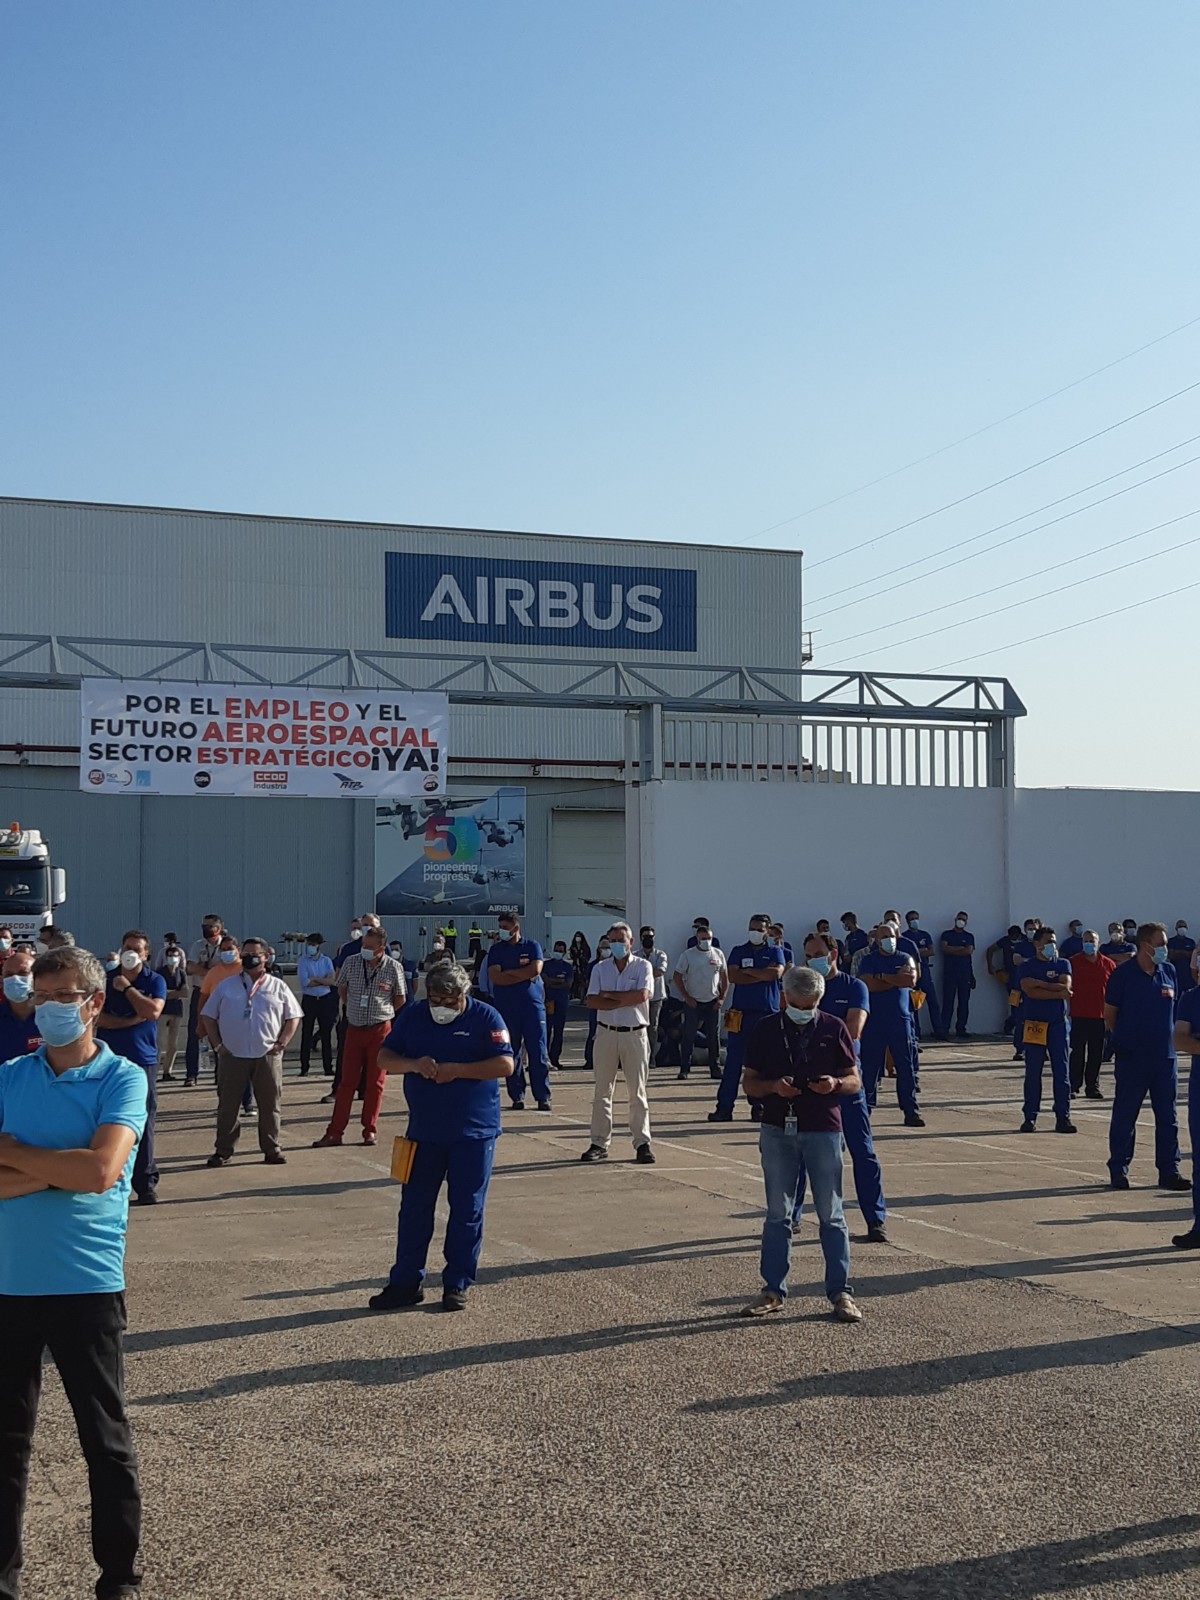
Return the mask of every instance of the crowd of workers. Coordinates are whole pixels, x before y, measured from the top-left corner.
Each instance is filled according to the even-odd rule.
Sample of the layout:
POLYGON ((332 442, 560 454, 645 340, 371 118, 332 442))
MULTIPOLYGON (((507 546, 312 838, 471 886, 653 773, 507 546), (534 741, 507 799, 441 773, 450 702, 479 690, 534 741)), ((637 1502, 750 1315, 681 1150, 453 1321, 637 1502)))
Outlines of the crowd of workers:
MULTIPOLYGON (((512 1111, 551 1110, 550 1069, 562 1067, 568 1006, 581 998, 590 1023, 583 1061, 595 1074, 587 1163, 609 1159, 616 1078, 624 1076, 635 1160, 654 1164, 648 1089, 651 1057, 688 1079, 702 1038, 716 1095, 710 1121, 732 1121, 742 1092, 757 1129, 767 1204, 759 1258, 763 1289, 743 1312, 757 1318, 781 1312, 804 1196, 811 1189, 834 1318, 857 1323, 842 1195, 843 1153, 849 1153, 868 1240, 886 1243, 886 1200, 870 1122, 882 1080, 893 1078, 905 1126, 918 1129, 921 1038, 967 1037, 976 948, 966 911, 934 940, 916 912, 888 912, 869 930, 846 912, 838 938, 819 920, 795 950, 772 915, 752 913, 743 938, 726 951, 706 917, 695 917, 686 947, 672 960, 650 929, 615 920, 592 954, 582 933, 544 953, 508 913, 490 934, 473 924, 463 962, 451 922, 417 962, 366 913, 331 955, 320 932, 308 935, 292 989, 262 937, 237 938, 212 914, 192 945, 130 929, 102 960, 51 928, 33 945, 0 926, 0 1413, 0 1600, 15 1600, 21 1565, 21 1525, 42 1359, 48 1349, 61 1373, 89 1467, 100 1600, 139 1592, 140 1493, 121 1383, 127 1205, 158 1200, 154 1139, 157 1082, 173 1080, 182 1042, 185 1087, 198 1085, 204 1051, 214 1062, 217 1102, 212 1168, 232 1161, 245 1115, 255 1112, 263 1161, 280 1165, 283 1054, 299 1029, 301 1077, 318 1049, 332 1113, 316 1148, 341 1146, 358 1097, 363 1144, 374 1145, 387 1075, 402 1076, 409 1124, 396 1157, 403 1183, 394 1266, 369 1308, 390 1311, 421 1303, 440 1192, 448 1194, 442 1309, 461 1312, 476 1274, 504 1083, 512 1111)), ((1009 995, 1008 1031, 1025 1066, 1021 1133, 1036 1132, 1048 1064, 1056 1133, 1073 1134, 1072 1097, 1102 1098, 1101 1063, 1114 1059, 1108 1171, 1112 1188, 1128 1189, 1137 1115, 1150 1097, 1159 1186, 1193 1192, 1193 1226, 1173 1239, 1180 1249, 1200 1248, 1200 1182, 1180 1174, 1176 1055, 1200 1056, 1200 952, 1184 924, 1111 922, 1107 939, 1074 921, 1065 939, 1035 918, 1015 926, 986 950, 987 971, 1009 995)), ((1200 1142, 1200 1065, 1192 1065, 1188 1105, 1192 1152, 1200 1142)))

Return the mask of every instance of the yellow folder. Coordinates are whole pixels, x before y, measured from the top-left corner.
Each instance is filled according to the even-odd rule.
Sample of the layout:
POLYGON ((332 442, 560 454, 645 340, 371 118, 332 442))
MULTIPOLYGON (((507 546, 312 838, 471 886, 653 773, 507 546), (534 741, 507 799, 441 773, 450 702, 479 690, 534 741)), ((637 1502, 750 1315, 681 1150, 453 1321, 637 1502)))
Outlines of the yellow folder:
POLYGON ((392 1156, 390 1173, 392 1178, 400 1184, 406 1183, 410 1177, 417 1147, 416 1142, 404 1137, 396 1137, 393 1142, 392 1156))

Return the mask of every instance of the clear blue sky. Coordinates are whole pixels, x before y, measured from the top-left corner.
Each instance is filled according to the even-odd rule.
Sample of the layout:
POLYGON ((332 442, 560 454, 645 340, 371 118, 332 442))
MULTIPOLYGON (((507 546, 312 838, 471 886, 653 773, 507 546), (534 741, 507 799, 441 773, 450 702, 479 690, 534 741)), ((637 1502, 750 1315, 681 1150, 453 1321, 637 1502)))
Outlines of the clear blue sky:
POLYGON ((1018 736, 1022 783, 1198 787, 1200 756, 1169 719, 1186 720, 1200 586, 1200 515, 1109 552, 1115 541, 1200 507, 1200 462, 998 550, 998 541, 1200 453, 1200 388, 953 511, 927 514, 1200 380, 1200 324, 968 443, 817 513, 786 521, 1036 399, 1200 314, 1196 190, 1200 11, 1190 0, 811 4, 798 0, 423 0, 58 0, 0 10, 0 126, 5 154, 0 485, 9 494, 804 548, 818 661, 924 672, 959 659, 1011 678, 1032 712, 1018 736), (1179 449, 1036 518, 1026 513, 1179 444, 1179 449), (1170 599, 1042 641, 1048 631, 1171 590, 1170 599), (1061 596, 1045 591, 1110 568, 1120 569, 1061 596), (955 550, 889 579, 884 573, 952 546, 955 550))

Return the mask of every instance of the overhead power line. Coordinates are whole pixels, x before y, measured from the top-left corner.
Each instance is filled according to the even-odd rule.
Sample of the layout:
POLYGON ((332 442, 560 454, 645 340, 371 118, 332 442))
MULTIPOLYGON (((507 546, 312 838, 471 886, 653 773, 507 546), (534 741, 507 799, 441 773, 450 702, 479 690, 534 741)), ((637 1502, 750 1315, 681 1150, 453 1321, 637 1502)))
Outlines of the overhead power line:
MULTIPOLYGON (((1134 483, 1077 507, 1054 518, 1048 519, 1006 539, 990 545, 986 549, 973 551, 969 554, 944 564, 938 572, 945 572, 986 555, 992 554, 1034 534, 1073 518, 1088 510, 1110 502, 1199 461, 1199 455, 1184 460, 1134 483)), ((863 596, 816 614, 810 621, 815 622, 855 606, 859 606, 881 598, 885 592, 890 596, 899 590, 925 580, 932 574, 921 573, 869 596, 863 596)), ((939 557, 967 545, 975 543, 1038 513, 1031 511, 992 528, 968 540, 945 547, 936 553, 939 557)), ((1134 465, 1139 466, 1156 459, 1200 438, 1196 435, 1171 448, 1134 465)), ((891 570, 901 572, 923 563, 927 558, 920 558, 891 570)), ((1037 510, 1049 508, 1086 491, 1078 490, 1037 510)), ((1130 467, 1097 482, 1103 483, 1136 468, 1130 467)), ((810 619, 805 618, 806 626, 810 619)))
POLYGON ((768 527, 749 537, 761 537, 830 507, 928 462, 957 447, 1064 394, 1197 324, 1200 320, 1197 316, 1043 396, 1026 404, 1011 412, 918 458, 768 527))

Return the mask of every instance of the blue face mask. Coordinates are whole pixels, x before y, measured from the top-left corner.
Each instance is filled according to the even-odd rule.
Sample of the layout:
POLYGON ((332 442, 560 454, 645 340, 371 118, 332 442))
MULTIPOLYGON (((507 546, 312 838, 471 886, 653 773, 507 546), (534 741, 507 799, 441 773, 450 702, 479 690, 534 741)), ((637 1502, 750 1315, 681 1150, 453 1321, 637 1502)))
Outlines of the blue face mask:
POLYGON ((81 1039, 88 1025, 83 1021, 78 1003, 45 1002, 36 1006, 34 1015, 38 1031, 46 1044, 52 1047, 65 1047, 81 1039))
POLYGON ((222 963, 232 965, 238 960, 238 952, 234 950, 224 950, 219 953, 219 958, 222 963))
POLYGON ((1097 946, 1095 942, 1085 942, 1083 945, 1083 951, 1086 955, 1093 956, 1097 954, 1097 946))
POLYGON ((807 964, 810 969, 826 977, 830 970, 830 960, 828 956, 816 956, 808 958, 807 964))
POLYGON ((613 958, 618 959, 624 959, 628 954, 628 946, 626 942, 622 941, 614 941, 610 947, 610 953, 613 958))
POLYGON ((806 1025, 812 1022, 816 1015, 816 1010, 798 1008, 790 1005, 785 1008, 788 1018, 796 1024, 802 1026, 806 1025))
POLYGON ((1166 964, 1168 953, 1165 946, 1153 948, 1151 953, 1154 963, 1160 966, 1166 964))
POLYGON ((896 942, 894 938, 886 937, 880 939, 879 946, 882 953, 889 955, 895 952, 896 946, 896 942))
POLYGON ((320 947, 314 944, 308 944, 306 947, 306 952, 310 957, 314 957, 318 955, 320 947))
POLYGON ((1042 950, 1042 959, 1047 962, 1052 962, 1058 959, 1058 949, 1056 943, 1048 943, 1043 945, 1042 950))
POLYGON ((32 984, 30 976, 17 974, 5 977, 3 981, 3 991, 6 998, 11 1001, 19 1003, 27 1000, 31 992, 32 984))

